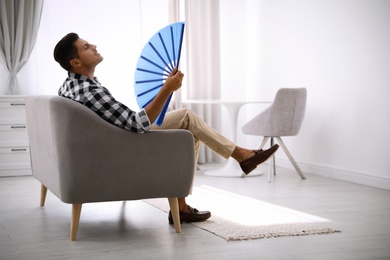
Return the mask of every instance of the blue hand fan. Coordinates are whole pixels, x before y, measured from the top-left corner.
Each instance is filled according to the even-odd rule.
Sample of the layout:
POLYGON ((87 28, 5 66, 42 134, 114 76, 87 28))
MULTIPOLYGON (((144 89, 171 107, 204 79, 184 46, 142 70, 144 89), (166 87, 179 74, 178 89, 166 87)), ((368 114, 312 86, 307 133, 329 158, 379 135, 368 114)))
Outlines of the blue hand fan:
MULTIPOLYGON (((182 44, 184 32, 184 22, 180 22, 171 24, 160 30, 150 39, 141 52, 140 56, 137 63, 134 78, 135 83, 134 88, 138 105, 142 109, 146 107, 155 97, 162 87, 166 79, 173 69, 179 65, 182 44)), ((161 126, 172 96, 170 95, 162 111, 155 122, 158 126, 161 126)))

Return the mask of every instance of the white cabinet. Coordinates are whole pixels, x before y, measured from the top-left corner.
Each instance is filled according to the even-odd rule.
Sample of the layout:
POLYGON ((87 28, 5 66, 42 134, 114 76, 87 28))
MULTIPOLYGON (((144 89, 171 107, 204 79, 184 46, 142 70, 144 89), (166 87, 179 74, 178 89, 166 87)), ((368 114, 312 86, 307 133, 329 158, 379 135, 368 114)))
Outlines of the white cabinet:
POLYGON ((25 108, 25 100, 23 96, 0 96, 0 177, 5 176, 30 175, 32 174, 31 169, 29 143, 28 138, 26 117, 25 108))

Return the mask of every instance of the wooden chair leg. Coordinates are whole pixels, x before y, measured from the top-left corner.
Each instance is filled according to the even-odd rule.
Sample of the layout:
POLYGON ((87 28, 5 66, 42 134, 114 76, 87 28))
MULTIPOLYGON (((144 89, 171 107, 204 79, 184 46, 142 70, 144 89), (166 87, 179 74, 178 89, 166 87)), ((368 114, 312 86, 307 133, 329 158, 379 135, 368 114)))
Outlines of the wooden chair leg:
POLYGON ((176 233, 180 233, 181 232, 181 228, 179 212, 178 198, 168 198, 169 203, 172 216, 176 232, 176 233))
POLYGON ((40 202, 40 206, 44 206, 47 192, 47 188, 42 184, 41 185, 41 193, 40 202))
POLYGON ((72 204, 72 211, 71 224, 70 235, 70 239, 71 241, 75 241, 77 236, 78 229, 81 212, 82 204, 72 204))

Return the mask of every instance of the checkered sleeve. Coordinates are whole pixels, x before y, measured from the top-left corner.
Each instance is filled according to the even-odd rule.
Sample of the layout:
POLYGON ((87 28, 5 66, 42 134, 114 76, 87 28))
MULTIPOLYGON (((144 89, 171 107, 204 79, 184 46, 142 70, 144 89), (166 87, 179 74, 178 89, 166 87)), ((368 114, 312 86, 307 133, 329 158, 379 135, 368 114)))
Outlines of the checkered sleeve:
POLYGON ((97 87, 89 86, 89 91, 85 93, 85 97, 84 104, 104 119, 109 122, 120 127, 130 130, 134 132, 141 133, 150 129, 151 125, 148 117, 145 111, 143 110, 136 112, 130 109, 125 105, 118 101, 116 101, 109 91, 101 87, 97 87))
POLYGON ((81 75, 69 73, 69 76, 57 93, 60 95, 72 99, 88 107, 102 118, 110 123, 137 133, 142 133, 149 130, 151 127, 150 121, 145 111, 143 110, 136 112, 132 110, 125 105, 115 99, 107 89, 100 85, 100 83, 95 77, 95 81, 89 79, 81 75))

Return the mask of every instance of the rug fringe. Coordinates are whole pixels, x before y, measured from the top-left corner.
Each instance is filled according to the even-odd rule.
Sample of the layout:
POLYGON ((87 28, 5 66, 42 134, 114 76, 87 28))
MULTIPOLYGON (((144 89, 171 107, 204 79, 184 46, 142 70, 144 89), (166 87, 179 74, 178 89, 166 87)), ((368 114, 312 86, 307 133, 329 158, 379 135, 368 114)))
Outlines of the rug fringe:
POLYGON ((341 231, 328 228, 322 228, 324 229, 310 230, 304 230, 299 232, 289 233, 285 232, 277 233, 257 234, 258 235, 237 236, 233 236, 223 237, 225 240, 230 241, 239 241, 252 240, 268 238, 273 238, 291 236, 297 236, 316 235, 329 234, 342 232, 341 231))

